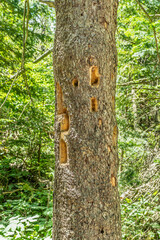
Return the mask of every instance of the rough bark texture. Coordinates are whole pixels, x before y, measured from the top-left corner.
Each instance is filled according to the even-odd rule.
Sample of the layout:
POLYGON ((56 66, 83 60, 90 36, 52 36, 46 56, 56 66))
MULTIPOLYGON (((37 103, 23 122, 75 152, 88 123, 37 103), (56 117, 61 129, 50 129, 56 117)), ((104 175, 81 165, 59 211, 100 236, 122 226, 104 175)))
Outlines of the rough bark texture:
POLYGON ((54 47, 54 72, 56 87, 56 110, 55 129, 56 133, 55 142, 55 155, 56 159, 55 170, 54 216, 54 240, 99 240, 103 239, 108 240, 121 240, 119 196, 118 194, 117 183, 118 157, 117 154, 117 136, 118 132, 115 114, 115 95, 117 56, 115 41, 115 36, 117 12, 117 0, 55 0, 56 14, 57 19, 56 32, 54 47))

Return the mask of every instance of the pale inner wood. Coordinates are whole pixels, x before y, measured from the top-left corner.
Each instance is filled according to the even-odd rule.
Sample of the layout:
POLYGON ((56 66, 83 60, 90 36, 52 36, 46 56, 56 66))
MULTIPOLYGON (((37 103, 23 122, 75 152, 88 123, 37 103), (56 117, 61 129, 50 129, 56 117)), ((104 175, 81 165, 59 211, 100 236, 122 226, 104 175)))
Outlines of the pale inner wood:
POLYGON ((63 113, 63 118, 61 122, 61 126, 60 127, 61 131, 68 131, 69 129, 69 116, 67 111, 64 115, 63 113))
POLYGON ((63 164, 67 163, 67 146, 64 140, 62 138, 60 141, 60 163, 63 164))
POLYGON ((100 80, 100 76, 99 71, 97 66, 92 66, 90 69, 90 84, 91 86, 95 86, 98 87, 99 85, 100 80))
POLYGON ((59 83, 57 83, 57 108, 58 114, 62 114, 66 112, 66 108, 64 107, 63 100, 63 96, 62 89, 59 83))

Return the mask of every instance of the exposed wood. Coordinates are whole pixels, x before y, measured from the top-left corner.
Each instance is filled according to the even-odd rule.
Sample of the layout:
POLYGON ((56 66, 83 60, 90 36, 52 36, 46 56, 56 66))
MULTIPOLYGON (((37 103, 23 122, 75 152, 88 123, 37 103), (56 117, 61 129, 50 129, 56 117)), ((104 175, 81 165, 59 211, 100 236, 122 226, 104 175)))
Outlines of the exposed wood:
POLYGON ((97 66, 92 66, 90 69, 90 84, 92 87, 96 87, 94 86, 98 87, 100 82, 100 76, 99 71, 97 66))
POLYGON ((117 138, 118 132, 114 107, 115 103, 116 74, 117 68, 117 54, 115 40, 116 23, 118 0, 107 1, 101 0, 96 1, 90 0, 77 0, 71 1, 61 0, 55 0, 56 18, 56 30, 53 55, 54 75, 56 89, 55 118, 55 160, 54 205, 53 240, 121 240, 121 229, 119 199, 117 178, 118 164, 118 159, 117 138))

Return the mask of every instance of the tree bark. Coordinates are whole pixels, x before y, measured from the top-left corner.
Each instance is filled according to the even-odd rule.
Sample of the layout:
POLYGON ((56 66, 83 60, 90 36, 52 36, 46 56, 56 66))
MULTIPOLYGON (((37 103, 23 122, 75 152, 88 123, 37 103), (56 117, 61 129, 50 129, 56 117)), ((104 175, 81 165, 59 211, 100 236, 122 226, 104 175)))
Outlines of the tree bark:
POLYGON ((118 159, 117 146, 117 139, 118 131, 115 114, 115 97, 117 58, 115 39, 117 12, 117 0, 55 0, 56 16, 56 30, 54 46, 54 71, 56 91, 55 141, 55 157, 56 161, 55 165, 54 202, 54 220, 53 225, 54 229, 53 240, 99 240, 103 239, 108 240, 121 240, 121 234, 119 198, 117 182, 118 159))

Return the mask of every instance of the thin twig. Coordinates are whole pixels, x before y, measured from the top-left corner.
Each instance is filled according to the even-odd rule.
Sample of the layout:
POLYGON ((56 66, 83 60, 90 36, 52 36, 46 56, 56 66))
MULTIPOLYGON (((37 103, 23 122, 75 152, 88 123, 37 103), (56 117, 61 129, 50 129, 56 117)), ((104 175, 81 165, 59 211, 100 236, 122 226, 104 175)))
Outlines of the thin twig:
POLYGON ((32 96, 30 91, 27 79, 27 76, 24 71, 23 76, 23 78, 25 81, 26 88, 28 92, 28 94, 33 105, 34 105, 33 102, 32 96))
POLYGON ((27 0, 27 17, 26 26, 26 30, 25 43, 26 43, 28 36, 28 32, 29 18, 29 0, 27 0))
POLYGON ((21 65, 21 69, 24 69, 25 55, 25 48, 26 44, 25 39, 26 39, 25 34, 25 24, 26 10, 27 0, 25 0, 24 6, 23 21, 23 47, 22 54, 21 65))
POLYGON ((26 108, 28 105, 29 104, 31 103, 31 99, 24 107, 18 119, 19 120, 24 112, 26 108))
POLYGON ((51 48, 48 50, 34 61, 33 63, 37 63, 43 59, 50 54, 53 50, 53 48, 51 48))
POLYGON ((160 91, 160 89, 147 88, 134 88, 132 89, 143 90, 147 90, 160 91))
POLYGON ((3 194, 10 194, 14 193, 18 191, 22 191, 22 189, 16 189, 16 190, 8 192, 3 192, 3 194))
POLYGON ((149 79, 148 78, 144 78, 143 79, 139 79, 135 80, 140 82, 138 82, 132 81, 121 84, 117 84, 117 86, 126 86, 136 84, 146 83, 150 83, 151 79, 150 81, 145 81, 149 79))
POLYGON ((15 74, 10 77, 10 81, 11 80, 18 77, 20 75, 24 72, 24 69, 19 70, 16 74, 15 74))
MULTIPOLYGON (((14 79, 7 94, 5 99, 3 103, 1 104, 0 109, 2 108, 6 101, 12 88, 15 81, 16 81, 16 77, 14 77, 14 79)), ((18 73, 20 72, 17 72, 17 75, 20 75, 18 73)))
POLYGON ((149 16, 153 17, 158 18, 160 17, 160 14, 156 14, 152 15, 149 16))

